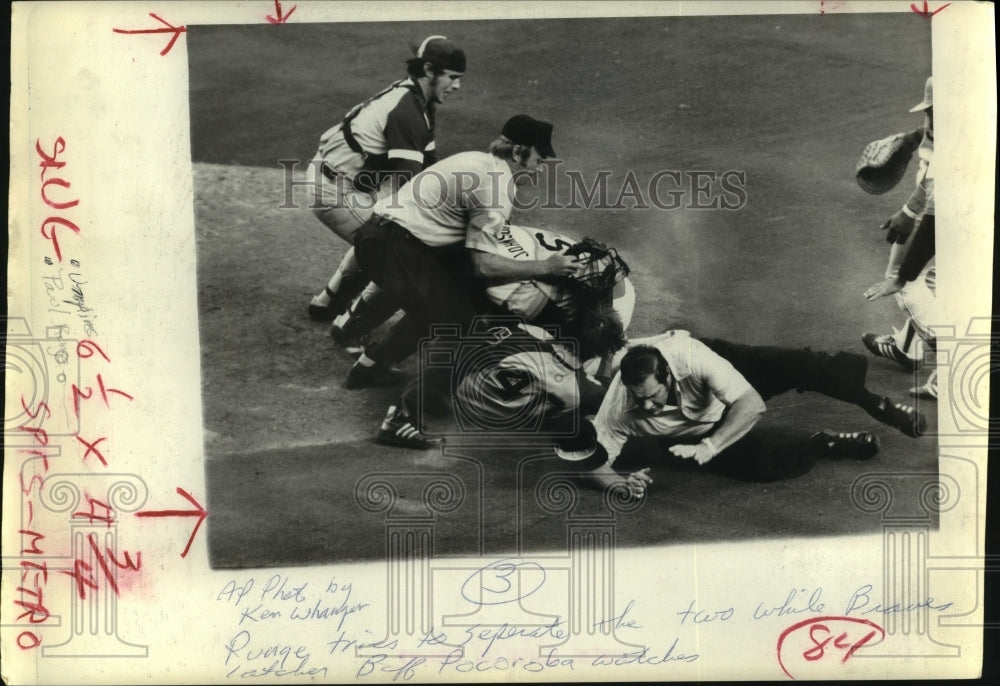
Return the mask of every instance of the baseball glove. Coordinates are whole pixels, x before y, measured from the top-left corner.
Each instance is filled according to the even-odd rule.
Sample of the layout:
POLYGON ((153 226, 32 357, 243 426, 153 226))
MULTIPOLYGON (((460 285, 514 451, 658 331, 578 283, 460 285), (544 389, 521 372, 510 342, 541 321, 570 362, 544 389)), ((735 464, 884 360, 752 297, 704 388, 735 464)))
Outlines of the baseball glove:
POLYGON ((909 133, 900 133, 872 142, 866 146, 856 166, 856 181, 865 192, 872 194, 883 194, 893 189, 903 177, 915 150, 919 147, 923 132, 921 128, 909 133))
POLYGON ((585 238, 566 250, 566 254, 572 256, 579 256, 584 262, 571 279, 572 283, 580 290, 595 296, 602 296, 610 294, 615 285, 625 279, 629 273, 629 268, 614 248, 610 248, 606 245, 590 238, 585 238))

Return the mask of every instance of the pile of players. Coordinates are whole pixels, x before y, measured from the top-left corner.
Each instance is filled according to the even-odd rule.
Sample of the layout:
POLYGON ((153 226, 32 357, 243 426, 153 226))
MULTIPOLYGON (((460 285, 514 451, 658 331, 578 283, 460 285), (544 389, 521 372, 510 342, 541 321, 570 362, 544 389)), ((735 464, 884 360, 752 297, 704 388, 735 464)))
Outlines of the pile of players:
POLYGON ((323 135, 314 161, 317 217, 351 246, 330 281, 308 306, 311 318, 332 322, 330 333, 341 346, 360 355, 344 381, 348 389, 398 385, 405 377, 395 366, 414 353, 428 336, 469 336, 476 330, 504 346, 456 379, 454 365, 421 364, 387 413, 377 433, 378 442, 418 449, 439 447, 443 439, 427 432, 422 418, 454 411, 502 428, 506 419, 535 413, 542 433, 557 436, 556 452, 601 487, 622 486, 640 498, 651 481, 648 469, 619 475, 613 463, 629 444, 650 440, 675 455, 752 480, 775 480, 804 473, 818 457, 869 459, 879 451, 878 441, 870 432, 810 432, 779 447, 753 432, 769 397, 791 390, 817 392, 858 406, 878 420, 916 438, 926 422, 914 409, 866 389, 867 358, 844 352, 831 355, 806 349, 742 345, 720 340, 699 341, 682 330, 630 341, 625 336, 635 299, 624 260, 604 245, 509 223, 518 186, 535 181, 545 160, 554 157, 552 124, 521 113, 508 119, 485 151, 462 152, 438 161, 434 150, 435 109, 457 90, 467 67, 464 53, 444 36, 430 36, 415 51, 404 78, 355 108, 323 135), (370 334, 399 312, 403 313, 374 341, 370 334))

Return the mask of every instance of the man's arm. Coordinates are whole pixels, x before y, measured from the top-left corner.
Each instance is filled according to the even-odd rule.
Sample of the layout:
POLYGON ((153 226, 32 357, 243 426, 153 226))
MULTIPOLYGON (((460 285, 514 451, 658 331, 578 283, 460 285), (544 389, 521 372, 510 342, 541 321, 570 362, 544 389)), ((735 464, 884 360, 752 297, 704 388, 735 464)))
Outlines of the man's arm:
POLYGON ((545 260, 517 260, 472 249, 471 254, 476 274, 482 278, 500 281, 516 281, 528 279, 545 279, 570 276, 576 272, 579 262, 579 258, 575 256, 568 256, 563 253, 557 253, 545 260))
POLYGON ((935 215, 925 215, 919 223, 898 271, 897 277, 889 278, 875 284, 865 291, 865 299, 872 300, 899 292, 907 283, 916 279, 930 260, 935 254, 935 215))
POLYGON ((756 425, 766 408, 758 393, 751 388, 728 407, 723 418, 710 437, 705 437, 699 444, 680 444, 672 446, 668 449, 672 454, 684 458, 693 458, 699 464, 705 464, 718 454, 744 436, 756 425))
POLYGON ((627 488, 631 496, 635 498, 642 498, 645 494, 646 490, 653 482, 649 474, 649 467, 627 475, 621 474, 615 471, 610 464, 607 463, 593 470, 583 473, 581 476, 586 484, 600 490, 612 487, 619 486, 627 488))

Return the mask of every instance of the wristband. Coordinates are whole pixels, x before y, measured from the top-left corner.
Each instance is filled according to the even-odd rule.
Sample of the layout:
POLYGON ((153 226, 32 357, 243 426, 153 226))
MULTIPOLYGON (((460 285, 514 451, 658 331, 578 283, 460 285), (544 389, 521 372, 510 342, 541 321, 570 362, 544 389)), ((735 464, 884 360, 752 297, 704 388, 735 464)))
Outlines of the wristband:
POLYGON ((911 211, 907 205, 902 206, 902 211, 904 214, 912 219, 915 219, 917 215, 912 211, 911 211))

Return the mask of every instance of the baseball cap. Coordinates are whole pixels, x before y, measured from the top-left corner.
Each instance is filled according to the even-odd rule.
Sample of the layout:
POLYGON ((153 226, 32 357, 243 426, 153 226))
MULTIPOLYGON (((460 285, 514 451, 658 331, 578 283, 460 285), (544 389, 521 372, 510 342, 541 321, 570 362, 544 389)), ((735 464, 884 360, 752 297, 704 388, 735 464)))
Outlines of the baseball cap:
POLYGON ((932 77, 928 77, 925 84, 923 101, 909 110, 909 112, 913 113, 927 110, 933 106, 932 90, 932 77))
POLYGON ((608 458, 607 452, 597 439, 596 429, 590 420, 584 419, 578 431, 575 435, 559 438, 554 443, 554 452, 562 460, 575 463, 575 467, 583 471, 594 469, 606 463, 608 458))
POLYGON ((516 144, 533 146, 541 156, 548 158, 557 157, 552 147, 551 138, 553 127, 551 123, 535 119, 527 114, 520 114, 512 117, 505 123, 501 131, 502 135, 516 144))
POLYGON ((430 62, 440 68, 464 73, 466 69, 466 58, 464 52, 444 36, 436 36, 427 37, 416 50, 416 58, 421 60, 430 62))

